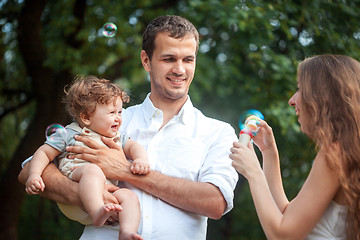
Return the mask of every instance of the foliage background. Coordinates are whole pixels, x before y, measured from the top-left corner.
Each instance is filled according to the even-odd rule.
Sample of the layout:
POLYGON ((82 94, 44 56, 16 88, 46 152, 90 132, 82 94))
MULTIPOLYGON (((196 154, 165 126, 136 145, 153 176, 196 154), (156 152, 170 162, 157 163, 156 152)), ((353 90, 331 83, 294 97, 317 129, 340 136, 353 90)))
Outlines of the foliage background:
MULTIPOLYGON (((198 55, 196 75, 189 92, 193 103, 207 115, 230 123, 239 133, 238 120, 241 113, 252 108, 260 110, 273 128, 278 143, 285 189, 290 199, 294 197, 304 181, 314 156, 313 146, 299 130, 293 109, 286 103, 296 88, 296 68, 299 61, 316 54, 331 53, 345 54, 360 60, 360 28, 358 24, 360 13, 360 0, 278 0, 274 1, 254 0, 143 0, 59 0, 55 1, 37 0, 0 0, 0 177, 0 239, 78 239, 82 231, 82 226, 65 218, 52 201, 36 196, 25 196, 24 188, 17 180, 21 162, 33 153, 44 142, 44 130, 49 124, 58 122, 64 125, 69 122, 61 100, 63 87, 76 75, 94 74, 117 82, 131 94, 131 105, 139 103, 143 100, 150 88, 148 78, 141 65, 140 56, 142 33, 147 23, 159 15, 176 14, 188 18, 198 29, 201 35, 201 43, 198 55), (107 22, 113 22, 119 27, 115 38, 106 38, 101 35, 101 26, 107 22)), ((254 209, 246 181, 240 177, 235 193, 235 209, 218 221, 209 220, 208 239, 220 240, 265 239, 254 209)))

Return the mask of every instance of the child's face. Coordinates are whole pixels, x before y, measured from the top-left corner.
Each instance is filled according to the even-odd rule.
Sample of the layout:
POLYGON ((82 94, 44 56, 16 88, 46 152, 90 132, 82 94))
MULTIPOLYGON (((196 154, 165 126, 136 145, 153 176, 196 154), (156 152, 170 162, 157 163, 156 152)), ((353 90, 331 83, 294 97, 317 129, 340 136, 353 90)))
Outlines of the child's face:
POLYGON ((117 133, 122 122, 121 111, 122 113, 122 107, 123 103, 120 97, 116 99, 115 104, 112 100, 109 104, 97 104, 95 113, 90 117, 90 123, 87 127, 93 131, 97 132, 97 133, 106 137, 114 137, 117 133))

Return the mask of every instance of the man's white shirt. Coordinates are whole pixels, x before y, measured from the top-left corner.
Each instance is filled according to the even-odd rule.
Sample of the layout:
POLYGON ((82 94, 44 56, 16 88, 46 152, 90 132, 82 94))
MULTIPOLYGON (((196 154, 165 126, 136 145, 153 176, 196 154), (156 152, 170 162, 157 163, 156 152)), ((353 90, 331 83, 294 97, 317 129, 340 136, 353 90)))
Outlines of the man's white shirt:
MULTIPOLYGON (((148 95, 142 104, 130 107, 123 111, 123 121, 120 131, 125 133, 133 140, 141 144, 147 151, 152 171, 158 171, 166 175, 195 181, 211 183, 220 189, 227 203, 227 207, 224 214, 231 210, 233 206, 234 189, 239 176, 232 166, 229 156, 232 143, 237 140, 234 130, 230 125, 224 122, 206 117, 192 105, 189 97, 177 116, 172 119, 162 128, 163 118, 162 111, 154 107, 148 95)), ((207 217, 192 213, 173 206, 147 193, 135 188, 127 183, 121 183, 121 186, 130 188, 138 195, 141 205, 142 216, 139 231, 144 240, 160 240, 164 239, 181 240, 189 239, 206 240, 207 217)), ((92 226, 86 226, 81 240, 106 239, 117 239, 119 228, 106 226, 99 228, 92 226)), ((198 198, 195 194, 191 197, 198 198)))

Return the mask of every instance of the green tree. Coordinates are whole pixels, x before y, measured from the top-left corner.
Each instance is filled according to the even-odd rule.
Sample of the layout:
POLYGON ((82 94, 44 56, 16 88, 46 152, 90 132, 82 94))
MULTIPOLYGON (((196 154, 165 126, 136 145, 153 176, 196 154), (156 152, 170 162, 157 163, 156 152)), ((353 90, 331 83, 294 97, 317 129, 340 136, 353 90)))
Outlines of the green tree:
MULTIPOLYGON (((116 81, 121 80, 124 88, 128 88, 131 77, 138 78, 132 85, 140 92, 145 92, 148 86, 145 75, 141 70, 139 58, 141 47, 141 33, 145 25, 163 6, 169 7, 174 3, 165 1, 157 2, 143 1, 139 4, 132 1, 123 1, 121 5, 114 1, 91 1, 79 0, 47 1, 43 0, 29 1, 8 1, 2 2, 1 20, 2 28, 2 56, 4 60, 1 67, 2 80, 1 87, 1 142, 10 146, 2 149, 2 175, 0 187, 5 197, 1 197, 1 210, 2 214, 0 231, 4 239, 17 239, 17 224, 19 220, 20 207, 24 196, 24 188, 17 181, 17 175, 20 170, 20 163, 34 152, 45 140, 44 131, 49 124, 58 122, 64 125, 71 120, 65 112, 61 99, 64 86, 70 82, 74 75, 95 74, 116 81), (101 33, 102 25, 107 22, 113 22, 119 26, 116 38, 106 38, 101 33), (143 22, 137 21, 140 17, 143 22)), ((33 232, 24 232, 22 238, 32 235, 37 239, 48 238, 56 233, 63 238, 62 231, 56 230, 55 223, 49 228, 43 227, 50 224, 46 219, 46 212, 49 208, 43 210, 40 204, 38 208, 32 208, 38 217, 33 232)), ((57 214, 53 219, 58 219, 62 215, 57 214)), ((28 209, 24 209, 23 213, 28 214, 28 209)))
MULTIPOLYGON (((45 140, 44 130, 49 124, 57 122, 64 124, 70 121, 64 110, 61 99, 64 86, 69 83, 74 75, 94 74, 120 83, 131 94, 131 104, 141 103, 149 89, 149 82, 140 62, 142 32, 149 21, 158 15, 177 14, 188 18, 199 30, 201 37, 196 76, 189 93, 195 105, 207 115, 229 122, 239 132, 238 119, 241 113, 252 108, 260 110, 273 128, 278 142, 285 188, 290 199, 294 197, 304 181, 314 155, 313 146, 299 130, 293 110, 287 105, 287 101, 296 88, 296 68, 299 61, 314 54, 331 53, 346 54, 360 60, 360 29, 357 25, 360 13, 360 1, 331 0, 296 1, 282 0, 275 1, 253 0, 181 0, 177 1, 153 0, 134 1, 96 0, 5 0, 0 2, 1 52, 0 79, 0 190, 2 194, 0 205, 1 218, 0 223, 0 239, 76 239, 81 233, 82 226, 70 221, 61 215, 54 203, 41 197, 31 196, 24 201, 24 187, 16 181, 21 162, 33 153, 45 140), (114 22, 118 27, 115 37, 107 38, 101 34, 101 26, 107 22, 114 22)), ((254 209, 246 180, 240 178, 235 194, 235 209, 218 221, 210 221, 208 239, 265 239, 254 209)))

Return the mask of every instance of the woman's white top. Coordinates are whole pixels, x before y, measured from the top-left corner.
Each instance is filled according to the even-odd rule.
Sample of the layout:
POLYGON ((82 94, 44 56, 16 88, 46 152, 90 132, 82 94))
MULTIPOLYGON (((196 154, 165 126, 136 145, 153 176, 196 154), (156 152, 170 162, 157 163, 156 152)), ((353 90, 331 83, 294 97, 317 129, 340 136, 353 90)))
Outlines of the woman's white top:
POLYGON ((347 207, 343 205, 338 204, 333 201, 331 203, 320 220, 311 232, 304 240, 346 240, 346 226, 347 207))

